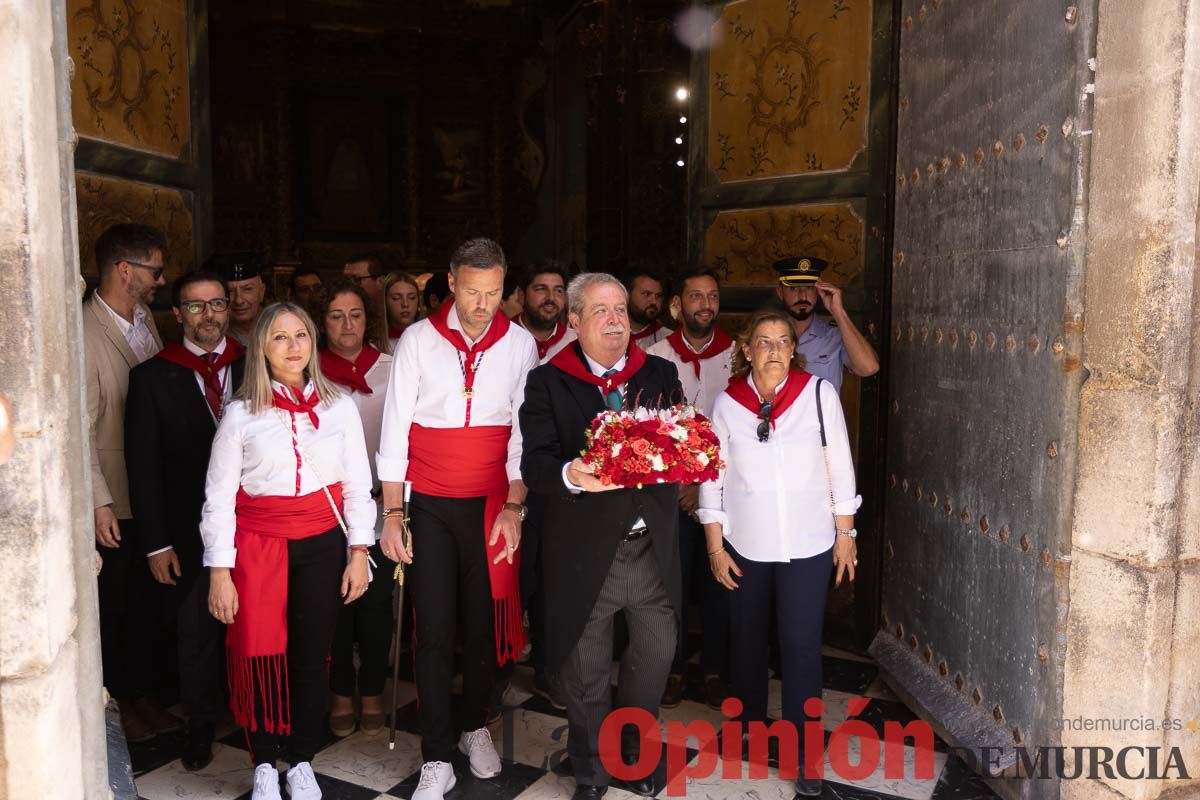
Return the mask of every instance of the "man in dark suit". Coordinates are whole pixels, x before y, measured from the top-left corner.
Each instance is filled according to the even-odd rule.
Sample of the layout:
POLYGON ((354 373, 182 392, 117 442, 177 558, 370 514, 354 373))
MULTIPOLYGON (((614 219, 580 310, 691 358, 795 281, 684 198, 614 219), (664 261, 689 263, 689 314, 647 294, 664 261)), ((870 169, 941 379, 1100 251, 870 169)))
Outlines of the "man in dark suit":
MULTIPOLYGON (((579 340, 530 373, 519 417, 523 438, 522 474, 529 488, 546 499, 542 546, 546 597, 547 669, 559 673, 567 703, 570 756, 577 784, 575 798, 602 797, 611 779, 599 757, 599 730, 611 707, 609 684, 615 614, 623 610, 631 637, 621 661, 617 704, 644 709, 656 718, 672 659, 681 599, 677 528, 677 484, 657 484, 634 490, 604 487, 578 457, 593 418, 606 408, 662 407, 683 396, 675 365, 631 346, 627 291, 617 279, 604 273, 581 273, 568 288, 569 321, 579 340)), ((636 793, 649 796, 662 787, 660 778, 652 775, 627 784, 636 793)))
POLYGON ((216 274, 195 271, 178 279, 173 286, 174 313, 183 330, 183 343, 169 345, 156 356, 131 371, 126 409, 126 458, 132 508, 139 521, 139 541, 153 575, 169 596, 165 606, 175 617, 182 703, 188 716, 188 741, 181 761, 187 770, 201 769, 211 761, 214 730, 223 708, 224 626, 208 612, 208 570, 202 567, 203 545, 199 531, 211 445, 219 420, 242 376, 244 348, 228 334, 229 304, 224 285, 216 274))

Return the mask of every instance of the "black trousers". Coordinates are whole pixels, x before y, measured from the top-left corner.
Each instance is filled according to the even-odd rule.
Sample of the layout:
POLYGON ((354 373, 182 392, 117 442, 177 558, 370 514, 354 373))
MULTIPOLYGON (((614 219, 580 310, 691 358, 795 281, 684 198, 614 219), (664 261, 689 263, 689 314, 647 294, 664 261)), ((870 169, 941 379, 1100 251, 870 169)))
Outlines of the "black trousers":
POLYGON ((545 510, 545 501, 540 495, 530 494, 527 499, 528 515, 522 525, 521 538, 521 570, 520 583, 523 605, 529 616, 531 649, 529 662, 538 676, 545 672, 545 593, 543 588, 541 534, 545 510))
POLYGON ((672 669, 673 674, 686 675, 689 607, 693 588, 699 584, 702 625, 701 669, 704 676, 725 675, 727 670, 730 620, 729 591, 717 583, 710 569, 703 526, 686 513, 679 511, 680 556, 682 572, 682 599, 680 633, 672 669))
MULTIPOLYGON (((248 734, 255 764, 273 764, 281 755, 293 764, 311 760, 321 745, 327 692, 326 663, 341 604, 340 587, 346 560, 346 540, 340 528, 336 527, 319 535, 288 542, 287 664, 291 705, 292 730, 284 753, 284 737, 266 731, 259 716, 258 730, 248 734)), ((262 714, 260 703, 256 708, 256 715, 262 714)))
POLYGON ((773 610, 778 626, 782 674, 782 717, 796 726, 803 750, 804 723, 808 718, 803 709, 804 702, 811 697, 821 698, 823 686, 821 648, 824 612, 832 566, 832 549, 811 557, 782 562, 759 562, 742 557, 727 540, 725 546, 743 573, 737 580, 739 588, 731 592, 732 632, 731 680, 733 694, 743 702, 742 722, 767 722, 768 676, 768 632, 773 610), (771 608, 772 587, 775 594, 775 609, 771 608))
POLYGON ((363 596, 349 605, 341 605, 332 647, 330 665, 330 688, 335 694, 345 697, 353 697, 356 686, 361 696, 378 696, 383 692, 388 672, 388 661, 394 622, 392 604, 394 562, 384 556, 378 542, 370 548, 371 557, 376 565, 374 577, 363 596), (357 643, 359 666, 356 673, 354 663, 354 650, 357 643))
POLYGON ((154 612, 155 583, 137 535, 135 522, 131 519, 117 521, 122 539, 117 548, 95 546, 103 562, 98 578, 98 592, 102 663, 104 684, 112 696, 119 701, 130 700, 146 694, 157 686, 153 640, 161 629, 160 619, 154 612))
POLYGON ((208 607, 209 571, 198 563, 182 567, 194 572, 197 576, 187 584, 161 587, 177 594, 176 628, 180 691, 180 699, 191 726, 214 726, 224 712, 226 675, 225 645, 226 627, 211 614, 208 607))
POLYGON ((483 526, 484 497, 463 499, 434 497, 413 492, 410 505, 414 560, 408 574, 415 619, 415 671, 424 761, 450 761, 456 742, 451 703, 451 683, 455 671, 454 656, 457 626, 460 622, 463 646, 461 729, 474 730, 484 726, 496 663, 494 616, 483 526))

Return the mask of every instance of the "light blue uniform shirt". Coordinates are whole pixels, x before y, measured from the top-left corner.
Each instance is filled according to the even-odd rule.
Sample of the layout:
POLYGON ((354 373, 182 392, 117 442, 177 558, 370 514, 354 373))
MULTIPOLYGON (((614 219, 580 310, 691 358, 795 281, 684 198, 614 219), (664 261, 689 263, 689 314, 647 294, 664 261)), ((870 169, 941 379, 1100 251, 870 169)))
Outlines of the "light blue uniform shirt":
POLYGON ((843 370, 848 361, 848 356, 840 330, 826 319, 814 316, 808 330, 798 339, 796 351, 804 356, 806 361, 805 370, 828 381, 840 393, 843 376, 843 370))

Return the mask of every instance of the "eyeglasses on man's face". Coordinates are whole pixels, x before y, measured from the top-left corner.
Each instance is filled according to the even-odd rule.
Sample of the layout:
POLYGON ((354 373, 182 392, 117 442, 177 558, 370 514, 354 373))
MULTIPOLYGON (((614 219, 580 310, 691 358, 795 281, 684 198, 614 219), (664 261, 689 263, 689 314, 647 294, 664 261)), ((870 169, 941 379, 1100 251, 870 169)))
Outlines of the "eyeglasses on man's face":
POLYGON ((229 300, 226 298, 216 298, 205 301, 201 300, 188 301, 180 304, 180 308, 190 315, 198 315, 204 312, 205 308, 209 308, 215 313, 220 313, 226 311, 229 306, 229 300))
POLYGON ((152 275, 152 280, 156 282, 163 276, 165 267, 145 264, 129 260, 130 259, 121 259, 126 263, 134 267, 151 271, 152 275))
POLYGON ((757 437, 760 442, 764 442, 768 441, 770 433, 770 419, 772 408, 772 401, 763 401, 760 406, 758 414, 760 422, 757 428, 757 437))

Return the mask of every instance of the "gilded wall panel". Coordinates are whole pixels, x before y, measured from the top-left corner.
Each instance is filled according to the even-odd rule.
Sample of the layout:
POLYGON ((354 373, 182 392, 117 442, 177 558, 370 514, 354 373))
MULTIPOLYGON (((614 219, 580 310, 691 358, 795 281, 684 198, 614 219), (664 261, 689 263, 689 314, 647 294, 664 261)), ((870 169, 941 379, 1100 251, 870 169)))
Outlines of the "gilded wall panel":
POLYGON ((68 0, 68 36, 75 69, 72 85, 73 124, 80 135, 186 161, 190 147, 190 111, 187 0, 68 0))
POLYGON ((726 182, 849 169, 857 154, 867 147, 872 0, 787 0, 737 0, 728 4, 714 26, 709 64, 708 131, 708 167, 720 182, 726 182))
POLYGON ((192 193, 155 185, 77 171, 76 177, 81 273, 94 277, 97 273, 93 244, 101 233, 112 224, 134 222, 153 225, 166 235, 168 249, 165 257, 166 275, 169 280, 190 269, 194 261, 192 193))
POLYGON ((772 265, 777 259, 799 255, 808 255, 827 260, 831 264, 822 277, 842 287, 859 284, 864 262, 863 240, 865 227, 863 221, 850 202, 839 202, 721 211, 706 230, 705 249, 707 263, 717 270, 727 285, 769 285, 774 283, 776 275, 772 265))

